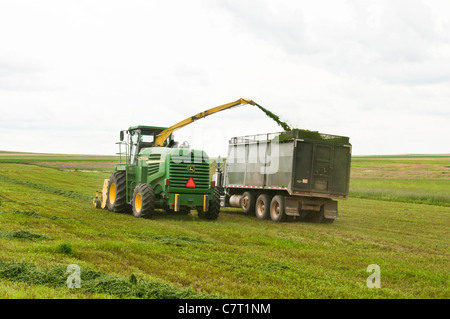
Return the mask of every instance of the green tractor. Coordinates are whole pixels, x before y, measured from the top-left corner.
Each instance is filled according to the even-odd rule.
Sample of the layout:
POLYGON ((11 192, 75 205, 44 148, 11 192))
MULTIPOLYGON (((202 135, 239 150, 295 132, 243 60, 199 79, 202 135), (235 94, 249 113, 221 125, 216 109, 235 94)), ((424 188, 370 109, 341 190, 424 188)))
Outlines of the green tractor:
POLYGON ((169 213, 188 214, 193 209, 197 210, 199 218, 214 220, 218 218, 220 210, 220 192, 215 187, 214 182, 210 183, 209 158, 204 151, 190 149, 186 141, 180 145, 173 140, 173 132, 197 120, 217 112, 243 104, 257 105, 251 100, 240 99, 234 102, 215 107, 190 117, 168 128, 149 126, 134 126, 125 131, 120 131, 120 163, 115 166, 115 170, 110 177, 104 181, 103 189, 100 196, 99 191, 93 201, 94 207, 116 212, 132 212, 135 217, 151 218, 156 209, 162 209, 169 213), (122 153, 122 146, 125 146, 126 151, 122 153))
POLYGON ((117 212, 132 212, 135 217, 151 218, 156 208, 162 209, 169 213, 188 214, 192 209, 196 209, 200 218, 213 220, 218 218, 220 209, 220 197, 219 192, 215 190, 214 185, 210 185, 209 158, 204 151, 190 149, 185 141, 180 147, 173 139, 172 134, 165 140, 162 147, 155 147, 156 137, 167 128, 147 126, 134 126, 125 131, 121 131, 121 141, 117 144, 126 146, 126 153, 121 153, 121 162, 115 166, 115 170, 111 175, 109 179, 104 182, 102 202, 97 196, 94 202, 97 208, 106 208, 110 211, 117 212), (125 142, 124 133, 128 134, 125 142), (125 161, 122 160, 124 154, 125 161))

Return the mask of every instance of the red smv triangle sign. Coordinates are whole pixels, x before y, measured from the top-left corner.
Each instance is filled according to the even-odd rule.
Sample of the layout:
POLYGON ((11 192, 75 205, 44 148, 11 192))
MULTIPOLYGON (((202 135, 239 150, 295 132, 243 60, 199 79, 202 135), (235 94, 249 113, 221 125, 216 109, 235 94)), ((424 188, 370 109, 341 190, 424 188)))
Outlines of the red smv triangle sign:
POLYGON ((196 186, 196 185, 192 177, 190 177, 186 184, 186 187, 189 188, 195 188, 196 186))

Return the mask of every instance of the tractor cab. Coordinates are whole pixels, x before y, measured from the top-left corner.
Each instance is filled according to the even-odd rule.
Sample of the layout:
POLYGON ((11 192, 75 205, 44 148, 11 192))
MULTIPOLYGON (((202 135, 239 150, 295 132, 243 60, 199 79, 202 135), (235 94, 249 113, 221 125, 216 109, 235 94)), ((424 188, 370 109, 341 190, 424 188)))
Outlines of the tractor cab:
MULTIPOLYGON (((155 142, 156 136, 167 128, 162 127, 144 126, 134 126, 125 131, 120 131, 120 139, 122 143, 124 139, 124 133, 126 132, 128 136, 128 140, 127 143, 129 148, 127 151, 129 155, 130 165, 136 165, 139 152, 144 148, 153 147, 155 146, 155 142)), ((172 133, 164 142, 163 147, 175 147, 175 143, 172 133)))

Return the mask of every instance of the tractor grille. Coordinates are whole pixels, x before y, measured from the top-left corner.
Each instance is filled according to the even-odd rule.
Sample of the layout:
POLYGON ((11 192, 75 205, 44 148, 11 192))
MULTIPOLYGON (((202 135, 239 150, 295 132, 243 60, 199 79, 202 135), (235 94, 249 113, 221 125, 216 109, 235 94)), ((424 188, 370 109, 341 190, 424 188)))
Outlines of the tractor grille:
POLYGON ((161 157, 161 154, 150 154, 148 158, 149 163, 148 166, 148 175, 152 175, 158 173, 159 171, 160 164, 159 161, 161 157))
MULTIPOLYGON (((176 163, 171 158, 169 169, 169 178, 171 187, 182 188, 186 188, 186 184, 191 176, 192 177, 196 185, 195 189, 202 188, 209 188, 209 163, 204 161, 200 162, 200 161, 191 160, 190 163, 184 160, 180 163, 176 163)), ((179 159, 177 157, 177 162, 179 159)))

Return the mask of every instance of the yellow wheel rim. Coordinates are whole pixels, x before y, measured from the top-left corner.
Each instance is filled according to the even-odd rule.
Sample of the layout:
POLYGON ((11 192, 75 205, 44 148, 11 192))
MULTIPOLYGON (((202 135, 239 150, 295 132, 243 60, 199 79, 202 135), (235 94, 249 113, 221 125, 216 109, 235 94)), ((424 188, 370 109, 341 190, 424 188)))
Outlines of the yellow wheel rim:
POLYGON ((116 198, 116 188, 115 183, 112 183, 109 190, 109 200, 112 205, 115 202, 116 198))
POLYGON ((137 193, 135 197, 135 210, 138 212, 140 212, 142 208, 142 198, 140 193, 137 193))

